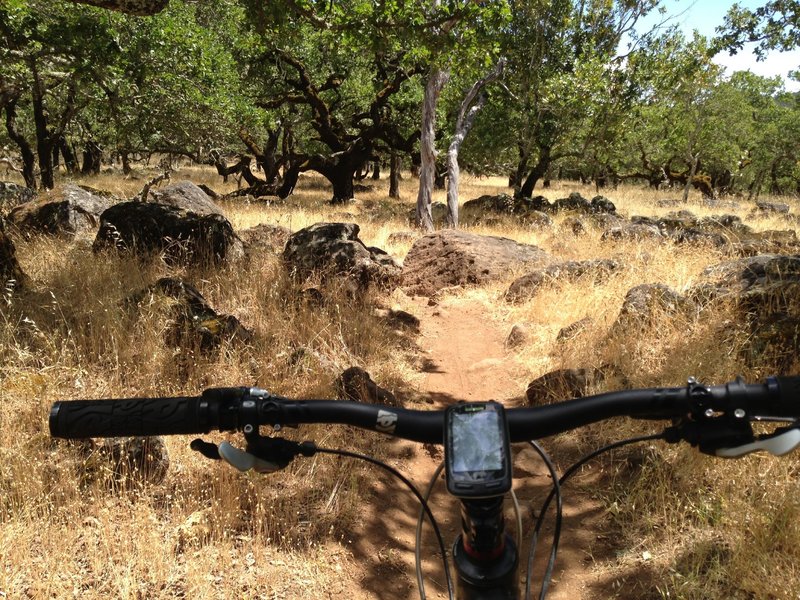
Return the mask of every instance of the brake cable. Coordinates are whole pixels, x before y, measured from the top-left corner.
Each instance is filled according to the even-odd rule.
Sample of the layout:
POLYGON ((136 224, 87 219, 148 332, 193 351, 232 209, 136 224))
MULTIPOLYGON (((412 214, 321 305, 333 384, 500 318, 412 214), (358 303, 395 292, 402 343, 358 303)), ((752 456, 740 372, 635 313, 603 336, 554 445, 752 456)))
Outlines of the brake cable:
MULTIPOLYGON (((562 511, 563 507, 561 491, 561 483, 554 464, 547 453, 539 443, 530 439, 529 443, 540 456, 549 470, 553 484, 553 488, 541 508, 531 540, 531 548, 529 552, 527 568, 525 598, 530 598, 531 586, 531 577, 533 569, 533 563, 538 536, 544 521, 544 516, 554 495, 556 499, 556 519, 553 537, 551 555, 555 556, 557 552, 560 536, 563 517, 562 511)), ((540 600, 545 597, 552 573, 553 564, 549 564, 543 579, 540 595, 540 600)))
MULTIPOLYGON (((557 499, 557 505, 556 528, 554 532, 554 539, 546 571, 542 583, 539 600, 544 600, 552 575, 558 548, 558 540, 560 536, 561 514, 561 486, 585 464, 591 460, 604 453, 630 444, 665 439, 665 432, 653 434, 631 438, 607 445, 586 455, 567 469, 559 480, 554 478, 553 488, 544 501, 539 515, 534 533, 532 537, 528 560, 528 571, 526 577, 526 592, 525 599, 530 598, 530 583, 534 558, 537 542, 538 533, 542 525, 544 516, 555 495, 557 499)), ((535 442, 530 442, 533 446, 535 442)))
MULTIPOLYGON (((396 477, 406 485, 418 499, 433 528, 441 553, 449 599, 454 600, 454 590, 444 541, 437 522, 427 502, 427 497, 423 497, 411 481, 393 467, 369 456, 343 450, 316 447, 318 452, 332 454, 352 458, 360 459, 382 468, 396 477)), ((424 599, 424 588, 420 580, 420 594, 424 599)))
POLYGON ((313 442, 297 442, 278 437, 263 437, 256 431, 245 432, 245 437, 248 443, 245 452, 224 441, 219 446, 199 439, 194 440, 189 447, 214 460, 224 460, 241 471, 255 470, 262 473, 269 473, 285 468, 298 454, 308 457, 318 453, 324 453, 362 460, 385 470, 403 482, 419 501, 433 528, 441 552, 449 599, 454 600, 454 590, 444 541, 437 523, 427 502, 411 481, 396 469, 372 457, 350 451, 320 447, 313 442))

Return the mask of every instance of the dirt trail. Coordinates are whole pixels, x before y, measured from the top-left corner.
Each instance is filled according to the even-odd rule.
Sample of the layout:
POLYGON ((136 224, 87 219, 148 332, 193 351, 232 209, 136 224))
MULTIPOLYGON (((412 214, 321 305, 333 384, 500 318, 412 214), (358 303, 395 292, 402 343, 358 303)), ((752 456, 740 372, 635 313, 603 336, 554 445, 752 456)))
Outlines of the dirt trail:
MULTIPOLYGON (((498 325, 487 316, 485 308, 478 300, 454 299, 439 306, 431 306, 420 300, 414 310, 421 322, 420 349, 425 353, 422 369, 425 376, 423 391, 430 396, 434 408, 442 408, 459 400, 498 400, 509 406, 517 406, 525 390, 514 380, 512 362, 504 344, 508 327, 498 325)), ((414 534, 419 506, 410 495, 399 489, 395 481, 379 477, 373 488, 373 498, 365 501, 363 525, 354 534, 354 560, 359 564, 361 589, 353 594, 353 598, 418 598, 414 575, 414 534)), ((614 596, 608 581, 602 581, 592 570, 592 558, 602 554, 599 530, 602 509, 598 502, 579 490, 595 476, 591 472, 567 492, 564 502, 564 524, 556 569, 548 598, 554 600, 606 598, 614 596)), ((529 533, 541 502, 550 489, 550 479, 546 469, 531 448, 515 449, 515 488, 522 508, 525 539, 521 553, 523 564, 528 554, 529 533)), ((409 477, 419 489, 424 490, 442 459, 441 449, 398 441, 392 443, 392 464, 409 477)), ((438 548, 427 524, 423 547, 423 566, 429 598, 446 598, 442 564, 435 558, 438 548)), ((460 524, 455 503, 438 484, 430 506, 438 520, 449 551, 460 524)), ((550 547, 552 527, 546 527, 539 548, 535 581, 539 582, 550 547)), ((556 459, 562 458, 557 447, 551 446, 556 459)), ((534 583, 533 597, 538 597, 538 583, 534 583)), ((525 565, 521 564, 520 575, 524 577, 525 565)))

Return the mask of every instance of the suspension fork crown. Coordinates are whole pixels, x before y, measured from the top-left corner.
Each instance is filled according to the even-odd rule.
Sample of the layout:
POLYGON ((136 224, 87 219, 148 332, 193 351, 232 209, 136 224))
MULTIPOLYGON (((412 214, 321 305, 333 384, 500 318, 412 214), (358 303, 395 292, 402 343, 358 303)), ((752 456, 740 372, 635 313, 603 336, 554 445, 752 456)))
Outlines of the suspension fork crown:
POLYGON ((453 549, 453 558, 458 575, 457 596, 458 600, 468 600, 488 598, 517 599, 519 594, 517 577, 518 551, 513 539, 506 533, 503 506, 503 496, 493 498, 461 500, 462 533, 456 539, 453 549))

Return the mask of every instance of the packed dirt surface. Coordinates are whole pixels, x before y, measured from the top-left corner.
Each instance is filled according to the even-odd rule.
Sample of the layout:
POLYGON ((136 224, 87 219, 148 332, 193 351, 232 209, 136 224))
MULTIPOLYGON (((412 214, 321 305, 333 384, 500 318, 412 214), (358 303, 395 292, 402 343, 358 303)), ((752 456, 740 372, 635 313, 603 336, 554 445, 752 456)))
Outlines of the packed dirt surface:
MULTIPOLYGON (((425 358, 421 361, 424 377, 423 392, 429 396, 432 409, 445 407, 457 401, 498 400, 508 407, 519 406, 524 396, 524 386, 515 380, 513 357, 503 344, 510 326, 490 320, 481 302, 467 298, 454 298, 437 305, 429 306, 426 299, 417 300, 416 314, 421 320, 421 334, 418 343, 425 358)), ((354 598, 419 598, 414 573, 414 537, 419 504, 393 477, 376 476, 371 498, 365 498, 361 528, 353 533, 351 549, 360 586, 349 594, 354 598)), ((600 474, 589 470, 579 475, 565 490, 563 531, 549 598, 556 600, 620 597, 620 581, 607 580, 595 566, 607 551, 606 536, 603 532, 604 509, 587 491, 600 474)), ((520 589, 523 594, 530 533, 541 503, 550 489, 550 477, 547 469, 532 448, 518 445, 514 449, 515 489, 522 509, 524 542, 521 550, 520 589)), ((423 492, 443 457, 441 447, 393 441, 391 465, 399 469, 423 492)), ((423 538, 423 568, 428 598, 446 598, 445 577, 434 535, 426 522, 423 538)), ((438 520, 449 554, 460 525, 457 504, 445 493, 442 474, 433 494, 431 509, 438 520)), ((552 517, 539 543, 532 596, 536 598, 552 537, 552 517)), ((577 458, 574 447, 556 441, 546 445, 562 470, 577 458)), ((507 526, 513 531, 513 512, 508 501, 507 526)))

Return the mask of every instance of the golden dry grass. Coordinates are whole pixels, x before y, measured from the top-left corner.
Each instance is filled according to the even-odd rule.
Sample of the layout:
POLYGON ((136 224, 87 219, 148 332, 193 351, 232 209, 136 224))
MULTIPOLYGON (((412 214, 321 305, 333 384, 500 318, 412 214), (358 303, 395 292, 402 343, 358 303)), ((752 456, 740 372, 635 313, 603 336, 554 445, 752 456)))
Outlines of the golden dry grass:
MULTIPOLYGON (((15 297, 0 312, 0 598, 155 598, 362 597, 347 535, 362 503, 363 482, 373 475, 363 466, 322 458, 299 462, 266 480, 211 463, 189 450, 186 438, 168 438, 171 466, 163 484, 122 484, 106 473, 87 477, 80 446, 48 439, 46 420, 51 402, 61 399, 197 393, 208 386, 257 385, 290 396, 331 397, 334 379, 346 366, 361 365, 385 386, 412 398, 418 382, 413 341, 391 330, 371 313, 375 301, 407 310, 412 304, 402 292, 356 304, 337 292, 321 309, 304 306, 276 258, 264 253, 243 264, 212 271, 140 264, 124 258, 92 255, 88 239, 69 241, 41 238, 17 241, 18 256, 35 290, 15 297), (217 310, 239 317, 257 336, 251 347, 226 346, 211 355, 164 344, 170 306, 157 302, 132 315, 121 300, 164 276, 181 276, 194 283, 217 310)), ((762 458, 725 462, 698 456, 693 449, 657 446, 619 454, 605 465, 613 476, 610 490, 597 490, 611 513, 619 547, 616 560, 597 564, 621 581, 607 596, 691 598, 796 598, 800 583, 800 501, 797 459, 762 458)), ((598 366, 612 361, 622 366, 632 386, 680 385, 689 374, 719 383, 746 369, 734 353, 712 337, 719 323, 664 321, 659 331, 628 344, 607 335, 627 290, 640 283, 664 283, 681 292, 696 282, 702 269, 725 258, 715 249, 648 243, 603 243, 597 230, 579 238, 560 231, 560 216, 551 230, 523 229, 507 221, 467 229, 535 244, 564 259, 615 258, 625 264, 621 272, 598 284, 587 280, 549 285, 534 300, 511 306, 500 299, 509 282, 449 293, 479 299, 497 324, 527 323, 532 336, 514 355, 519 386, 554 368, 598 366), (567 343, 555 340, 560 328, 588 316, 592 324, 567 343)), ((356 221, 363 239, 402 260, 412 242, 388 242, 391 232, 412 230, 406 217, 415 200, 414 181, 406 177, 400 202, 387 199, 384 182, 350 206, 327 205, 328 191, 317 177, 305 177, 294 196, 279 205, 228 203, 224 206, 237 231, 264 222, 296 230, 322 220, 356 221)), ((329 428, 305 428, 302 438, 382 456, 386 441, 329 428)), ((657 207, 654 199, 671 195, 627 187, 606 192, 623 214, 659 216, 676 209, 657 207)), ((637 423, 598 425, 575 434, 576 443, 587 448, 642 430, 637 423)), ((145 181, 104 174, 85 183, 126 197, 137 193, 145 181)), ((463 178, 462 200, 503 190, 503 180, 463 178)), ((225 192, 235 188, 207 170, 186 167, 176 174, 225 192)), ((788 228, 781 218, 751 219, 744 209, 740 215, 758 230, 788 228)), ((577 190, 591 198, 593 190, 565 182, 544 192, 552 200, 577 190)), ((688 208, 700 216, 717 213, 693 195, 688 208)))

